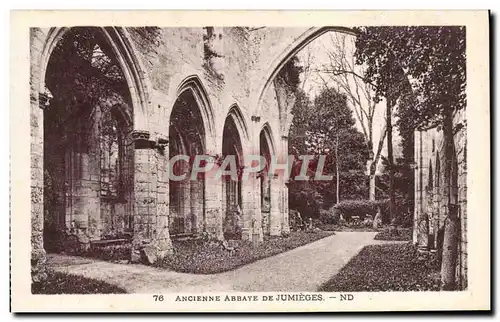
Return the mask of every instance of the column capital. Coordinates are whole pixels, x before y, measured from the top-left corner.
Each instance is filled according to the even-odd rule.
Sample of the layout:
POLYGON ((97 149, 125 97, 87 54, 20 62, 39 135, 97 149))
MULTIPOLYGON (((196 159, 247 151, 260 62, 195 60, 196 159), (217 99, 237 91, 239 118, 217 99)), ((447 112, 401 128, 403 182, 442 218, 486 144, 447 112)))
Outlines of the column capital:
POLYGON ((42 109, 46 109, 50 104, 50 102, 53 97, 53 96, 49 90, 47 88, 44 92, 40 92, 39 95, 38 99, 39 103, 39 107, 42 109))
POLYGON ((161 136, 157 136, 156 139, 152 139, 149 131, 145 130, 133 130, 130 134, 130 138, 134 144, 136 149, 157 149, 162 151, 168 146, 169 142, 168 138, 161 136))
POLYGON ((260 116, 252 115, 251 118, 251 120, 257 123, 260 122, 261 118, 260 116))
POLYGON ((155 143, 154 141, 150 140, 150 132, 146 130, 134 130, 130 133, 130 137, 134 144, 136 149, 149 149, 154 147, 155 143))

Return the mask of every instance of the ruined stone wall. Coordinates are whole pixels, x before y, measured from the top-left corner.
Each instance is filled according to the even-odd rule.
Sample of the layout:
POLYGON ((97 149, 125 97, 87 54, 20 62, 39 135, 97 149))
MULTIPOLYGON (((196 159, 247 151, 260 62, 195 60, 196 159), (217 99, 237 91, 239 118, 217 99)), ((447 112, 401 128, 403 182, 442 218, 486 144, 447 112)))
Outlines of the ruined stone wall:
MULTIPOLYGON (((196 92, 197 101, 202 112, 206 135, 205 152, 211 155, 221 155, 224 123, 231 108, 237 107, 245 135, 241 135, 243 154, 259 154, 259 134, 264 124, 268 124, 271 130, 276 153, 287 154, 286 136, 279 118, 283 111, 291 108, 289 100, 279 96, 288 95, 273 84, 265 91, 262 107, 258 105, 262 87, 270 76, 269 68, 307 28, 261 28, 255 29, 243 27, 219 28, 198 28, 100 28, 123 68, 131 94, 133 123, 127 143, 131 145, 128 166, 133 172, 130 210, 133 214, 133 228, 135 244, 146 244, 164 254, 171 246, 168 229, 169 189, 167 166, 170 116, 179 95, 184 89, 196 92)), ((32 199, 31 203, 33 259, 34 276, 41 276, 37 272, 44 262, 43 233, 44 210, 43 201, 43 148, 44 144, 43 125, 43 108, 47 106, 48 98, 43 88, 45 72, 51 51, 67 28, 33 28, 30 33, 31 72, 30 76, 31 96, 31 160, 32 172, 31 181, 32 199)), ((242 184, 242 193, 245 206, 243 210, 243 238, 262 240, 260 204, 259 179, 252 178, 242 184)), ((205 201, 205 228, 213 235, 222 237, 222 188, 220 180, 206 180, 204 192, 198 191, 205 201)), ((273 180, 274 208, 274 235, 288 230, 287 193, 284 180, 273 180)))
MULTIPOLYGON (((443 185, 443 173, 445 166, 445 150, 443 132, 435 127, 426 131, 416 131, 415 136, 415 160, 417 167, 415 173, 415 200, 414 241, 419 247, 427 249, 436 249, 438 241, 438 233, 443 227, 447 210, 447 202, 443 185)), ((465 289, 467 285, 467 127, 465 115, 466 111, 458 111, 454 117, 454 134, 458 191, 457 190, 460 222, 460 230, 459 253, 457 267, 457 280, 461 289, 465 289)))

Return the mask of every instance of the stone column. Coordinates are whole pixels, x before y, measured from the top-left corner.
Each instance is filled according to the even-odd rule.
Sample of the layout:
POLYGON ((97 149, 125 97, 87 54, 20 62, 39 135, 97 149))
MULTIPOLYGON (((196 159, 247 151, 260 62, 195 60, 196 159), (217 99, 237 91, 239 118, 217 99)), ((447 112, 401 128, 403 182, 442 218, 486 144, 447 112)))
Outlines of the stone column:
MULTIPOLYGON (((282 224, 281 222, 282 229, 282 233, 286 235, 290 234, 289 219, 288 196, 288 180, 289 178, 284 175, 281 181, 281 214, 282 224)), ((282 136, 282 150, 281 157, 283 163, 288 162, 288 136, 282 136)))
POLYGON ((250 173, 248 180, 252 190, 252 194, 251 207, 253 207, 252 228, 252 232, 253 236, 252 239, 254 243, 259 243, 263 241, 262 213, 261 208, 261 194, 260 179, 257 173, 250 173))
POLYGON ((254 200, 255 194, 253 179, 253 175, 249 175, 247 179, 239 181, 241 185, 242 201, 242 218, 243 222, 242 229, 242 240, 253 240, 254 228, 256 225, 254 200))
POLYGON ((44 213, 44 180, 43 175, 44 171, 43 160, 43 138, 43 109, 49 105, 49 101, 51 97, 48 93, 41 93, 36 97, 31 96, 30 126, 31 124, 31 149, 30 153, 31 159, 31 248, 31 276, 33 282, 37 282, 46 278, 46 254, 43 243, 44 213))
POLYGON ((202 179, 192 180, 190 185, 191 189, 191 219, 190 217, 191 225, 191 231, 193 234, 197 234, 203 231, 203 189, 204 187, 202 179))
POLYGON ((280 196, 282 188, 281 184, 281 176, 274 174, 270 182, 271 186, 271 199, 270 222, 270 236, 280 236, 282 228, 282 221, 280 209, 280 196))
POLYGON ((205 176, 205 226, 206 230, 211 236, 216 238, 223 241, 223 224, 222 201, 222 178, 216 178, 213 171, 205 176))
POLYGON ((169 234, 168 225, 168 204, 169 200, 168 191, 168 173, 167 169, 168 161, 168 150, 165 148, 168 141, 161 138, 156 141, 150 140, 150 133, 146 131, 135 131, 131 132, 135 147, 135 153, 134 194, 135 198, 134 211, 134 230, 133 245, 134 243, 133 257, 138 255, 137 252, 143 250, 149 262, 152 263, 164 256, 172 250, 172 246, 169 234))

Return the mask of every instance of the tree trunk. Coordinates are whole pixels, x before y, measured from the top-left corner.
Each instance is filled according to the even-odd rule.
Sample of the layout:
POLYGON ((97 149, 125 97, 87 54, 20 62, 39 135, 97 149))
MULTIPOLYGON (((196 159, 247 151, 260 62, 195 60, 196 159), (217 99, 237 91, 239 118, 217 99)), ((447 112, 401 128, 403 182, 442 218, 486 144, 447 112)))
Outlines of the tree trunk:
POLYGON ((372 200, 376 200, 376 174, 378 161, 379 161, 384 142, 387 134, 387 128, 388 127, 384 126, 380 140, 378 145, 376 154, 371 162, 369 170, 369 180, 370 178, 369 187, 369 199, 372 200))
POLYGON ((338 133, 336 136, 335 155, 336 173, 336 203, 339 203, 340 201, 340 187, 339 168, 338 147, 339 141, 338 137, 338 133))
POLYGON ((445 144, 445 152, 444 185, 444 193, 447 203, 447 210, 444 233, 442 254, 441 275, 441 286, 442 290, 454 290, 457 288, 456 281, 456 269, 458 253, 459 229, 460 224, 458 216, 457 193, 457 175, 454 170, 455 162, 455 153, 453 131, 453 111, 451 108, 444 111, 443 129, 443 133, 445 144))
POLYGON ((388 97, 386 107, 386 120, 387 138, 388 156, 389 178, 389 192, 390 196, 389 211, 389 216, 391 221, 391 225, 395 225, 397 220, 395 210, 395 203, 394 180, 394 166, 393 157, 392 134, 392 108, 395 102, 388 97))
POLYGON ((376 200, 376 177, 374 172, 370 171, 371 172, 369 176, 369 200, 374 201, 376 200))

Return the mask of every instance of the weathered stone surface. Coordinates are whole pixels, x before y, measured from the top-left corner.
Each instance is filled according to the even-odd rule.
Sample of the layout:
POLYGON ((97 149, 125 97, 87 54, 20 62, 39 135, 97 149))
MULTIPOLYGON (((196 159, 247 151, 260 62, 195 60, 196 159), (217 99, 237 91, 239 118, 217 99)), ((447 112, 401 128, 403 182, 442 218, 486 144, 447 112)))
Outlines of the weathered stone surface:
MULTIPOLYGON (((189 197, 181 204, 188 210, 181 215, 180 209, 173 209, 170 199, 171 192, 167 174, 170 144, 174 141, 170 136, 169 127, 173 107, 179 96, 179 89, 196 92, 196 102, 191 108, 202 115, 204 154, 216 156, 222 154, 221 139, 226 118, 230 109, 237 109, 241 115, 240 137, 243 154, 259 153, 259 131, 265 123, 274 135, 269 138, 277 154, 286 154, 288 149, 287 133, 291 122, 290 111, 295 98, 270 78, 290 44, 294 44, 308 28, 269 28, 255 29, 242 27, 206 28, 165 28, 157 30, 156 41, 147 40, 135 27, 112 35, 113 39, 127 36, 134 50, 126 49, 134 59, 123 58, 129 73, 137 76, 127 84, 131 98, 123 112, 128 118, 126 131, 127 135, 122 166, 125 191, 120 197, 108 193, 114 189, 106 189, 100 164, 98 121, 91 125, 84 146, 61 157, 60 164, 73 164, 75 168, 64 168, 56 177, 63 177, 65 173, 75 173, 74 177, 56 182, 61 186, 67 186, 66 195, 61 194, 57 211, 46 211, 47 215, 64 230, 76 229, 75 222, 87 231, 87 237, 77 236, 79 244, 88 245, 86 238, 96 239, 121 235, 127 230, 133 231, 134 239, 133 261, 140 261, 140 249, 146 249, 148 261, 153 262, 173 251, 169 232, 171 219, 177 214, 182 218, 186 233, 205 233, 219 240, 223 240, 225 212, 222 207, 222 180, 206 178, 189 186, 189 197), (221 55, 207 57, 207 48, 221 55)), ((30 32, 31 50, 30 86, 31 161, 32 246, 37 255, 34 266, 38 272, 43 262, 44 188, 48 184, 44 179, 44 144, 57 139, 48 137, 44 128, 44 117, 49 109, 46 105, 62 97, 54 92, 52 100, 42 102, 48 57, 40 57, 46 50, 50 39, 61 30, 32 28, 30 32)), ((284 180, 273 180, 266 213, 261 212, 260 179, 254 178, 242 188, 241 214, 236 227, 241 228, 241 238, 261 242, 265 233, 280 236, 289 234, 288 215, 288 190, 284 180)), ((103 104, 93 117, 97 118, 119 99, 113 96, 103 99, 103 104)), ((121 52, 120 41, 113 45, 121 52)))
MULTIPOLYGON (((415 207, 413 237, 413 241, 425 248, 440 248, 439 241, 443 237, 439 234, 444 231, 445 218, 448 211, 446 193, 443 183, 445 156, 443 131, 439 131, 435 127, 425 131, 415 131, 415 152, 414 156, 416 164, 415 177, 415 207), (431 215, 426 219, 427 214, 431 215)), ((456 162, 457 168, 458 200, 460 223, 460 232, 459 253, 457 267, 457 279, 462 290, 467 287, 467 128, 465 111, 460 111, 454 114, 454 126, 456 130, 454 134, 456 162)))

